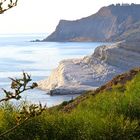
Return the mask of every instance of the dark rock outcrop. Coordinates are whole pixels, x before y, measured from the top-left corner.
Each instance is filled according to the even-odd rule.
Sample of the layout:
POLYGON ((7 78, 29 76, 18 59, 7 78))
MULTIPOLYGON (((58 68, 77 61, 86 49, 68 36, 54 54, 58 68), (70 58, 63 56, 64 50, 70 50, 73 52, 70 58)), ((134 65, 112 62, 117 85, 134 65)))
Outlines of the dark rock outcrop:
POLYGON ((56 41, 60 42, 71 41, 116 41, 121 40, 125 38, 134 32, 140 32, 140 5, 130 4, 132 5, 121 5, 117 4, 119 5, 109 5, 111 6, 101 8, 97 13, 92 15, 88 17, 73 21, 61 20, 53 33, 45 39, 42 41, 56 41))

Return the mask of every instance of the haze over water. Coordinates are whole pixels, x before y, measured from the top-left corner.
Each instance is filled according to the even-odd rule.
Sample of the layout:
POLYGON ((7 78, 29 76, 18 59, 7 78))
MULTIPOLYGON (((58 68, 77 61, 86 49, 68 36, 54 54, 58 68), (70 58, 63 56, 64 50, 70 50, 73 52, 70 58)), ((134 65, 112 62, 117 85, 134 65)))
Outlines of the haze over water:
MULTIPOLYGON (((100 45, 105 43, 75 43, 71 42, 67 43, 47 42, 30 42, 31 40, 40 39, 46 37, 46 34, 17 34, 13 35, 0 35, 0 88, 9 88, 9 85, 10 81, 7 77, 17 77, 21 75, 23 70, 28 73, 31 74, 33 81, 37 82, 38 81, 47 78, 50 74, 53 69, 57 67, 60 61, 64 59, 75 58, 79 58, 93 53, 95 48, 100 45)), ((26 100, 33 103, 39 103, 39 100, 42 104, 46 104, 49 106, 55 105, 60 103, 66 100, 70 100, 72 98, 76 96, 74 95, 52 96, 47 95, 45 91, 40 91, 42 90, 34 89, 36 90, 28 91, 28 93, 23 93, 23 100, 27 99, 26 100)))

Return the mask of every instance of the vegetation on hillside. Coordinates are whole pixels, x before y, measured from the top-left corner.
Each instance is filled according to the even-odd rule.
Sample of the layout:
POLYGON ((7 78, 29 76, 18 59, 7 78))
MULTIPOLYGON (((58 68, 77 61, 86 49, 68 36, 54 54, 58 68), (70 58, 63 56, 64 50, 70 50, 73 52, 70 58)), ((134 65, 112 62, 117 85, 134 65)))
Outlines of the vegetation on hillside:
MULTIPOLYGON (((32 118, 27 122, 8 134, 1 139, 4 140, 24 140, 22 139, 31 140, 60 140, 64 139, 73 140, 103 140, 107 139, 120 140, 128 139, 135 140, 140 139, 140 79, 140 73, 138 73, 132 80, 124 83, 118 83, 114 85, 113 84, 111 89, 101 91, 97 94, 93 94, 93 91, 89 92, 84 95, 85 99, 83 100, 74 108, 71 111, 67 112, 62 109, 66 105, 66 103, 56 107, 45 110, 41 115, 32 118)), ((5 104, 0 107, 0 120, 4 120, 0 122, 0 133, 8 129, 17 123, 15 120, 15 116, 18 116, 20 113, 18 109, 9 104, 5 104)), ((71 104, 76 101, 71 101, 70 104, 71 104)))

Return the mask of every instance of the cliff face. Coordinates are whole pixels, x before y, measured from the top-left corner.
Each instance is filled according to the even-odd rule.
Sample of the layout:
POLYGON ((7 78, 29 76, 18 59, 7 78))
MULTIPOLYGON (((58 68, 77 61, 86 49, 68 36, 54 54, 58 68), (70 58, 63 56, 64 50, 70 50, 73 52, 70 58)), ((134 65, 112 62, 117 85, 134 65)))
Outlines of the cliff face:
POLYGON ((113 5, 109 5, 111 6, 101 8, 97 13, 88 17, 79 20, 71 21, 61 20, 53 33, 45 39, 42 41, 111 41, 120 40, 124 38, 134 31, 140 29, 140 5, 133 5, 121 6, 119 5, 115 6, 113 5))
POLYGON ((123 72, 132 68, 140 66, 140 44, 139 46, 140 41, 139 40, 135 38, 135 39, 136 40, 132 41, 128 37, 127 41, 124 41, 107 46, 101 46, 96 48, 94 52, 91 56, 87 56, 81 59, 75 59, 67 60, 60 62, 59 66, 53 71, 51 75, 47 80, 43 80, 38 83, 40 89, 51 91, 50 93, 53 94, 64 94, 77 93, 81 93, 84 91, 88 90, 92 90, 97 87, 112 79, 115 76, 123 72))

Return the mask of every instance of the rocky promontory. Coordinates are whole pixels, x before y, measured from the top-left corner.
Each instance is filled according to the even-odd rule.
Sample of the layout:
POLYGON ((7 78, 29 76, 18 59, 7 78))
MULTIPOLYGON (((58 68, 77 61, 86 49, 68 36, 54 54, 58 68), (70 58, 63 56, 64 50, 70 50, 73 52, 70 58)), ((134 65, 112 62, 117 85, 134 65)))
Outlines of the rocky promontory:
POLYGON ((60 21, 56 28, 54 32, 42 41, 60 42, 77 41, 84 42, 89 41, 87 42, 94 41, 119 41, 127 37, 132 31, 133 30, 140 30, 140 5, 138 4, 130 4, 132 5, 126 4, 119 4, 115 5, 111 5, 104 7, 103 7, 96 13, 90 16, 77 20, 72 21, 64 20, 60 20, 60 21))
POLYGON ((129 38, 125 40, 120 42, 105 46, 100 46, 96 48, 94 52, 91 56, 87 56, 83 58, 79 59, 72 59, 61 61, 59 65, 52 73, 49 77, 48 79, 40 81, 38 84, 40 89, 46 90, 49 93, 53 95, 58 94, 78 94, 88 90, 92 90, 99 86, 100 86, 110 80, 115 76, 132 68, 140 66, 140 42, 139 38, 134 38, 136 39, 132 40, 129 38))

